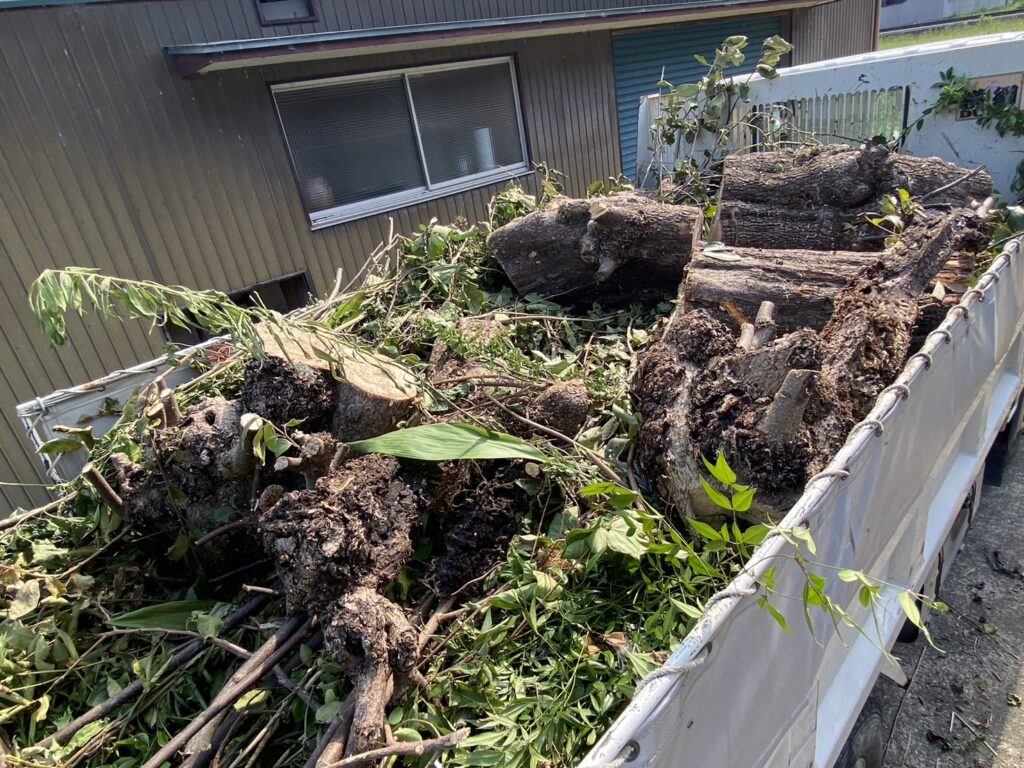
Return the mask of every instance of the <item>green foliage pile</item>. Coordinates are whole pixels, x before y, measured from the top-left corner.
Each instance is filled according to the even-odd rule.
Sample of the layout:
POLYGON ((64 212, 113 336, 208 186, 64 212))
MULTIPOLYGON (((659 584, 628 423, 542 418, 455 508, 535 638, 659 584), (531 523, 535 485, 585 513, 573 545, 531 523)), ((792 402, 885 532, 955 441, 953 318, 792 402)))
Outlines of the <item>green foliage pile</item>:
MULTIPOLYGON (((699 617, 704 600, 731 580, 758 533, 697 549, 635 489, 627 466, 637 422, 626 388, 631 360, 655 335, 670 306, 606 313, 599 307, 577 315, 535 296, 517 297, 486 250, 490 229, 536 209, 555 189, 553 174, 544 174, 541 200, 515 186, 493 199, 489 221, 476 225, 431 223, 398 240, 395 264, 383 250, 360 287, 314 304, 292 319, 262 309, 238 310, 221 294, 121 280, 83 269, 44 273, 33 290, 32 307, 56 343, 64 338, 64 312, 94 310, 108 317, 143 318, 155 324, 198 322, 230 336, 235 352, 215 348, 189 361, 205 373, 179 390, 182 408, 204 396, 237 394, 243 358, 260 352, 252 321, 324 325, 352 342, 385 353, 421 372, 438 340, 524 382, 585 381, 595 402, 592 418, 572 443, 553 439, 518 448, 528 470, 521 485, 532 500, 504 564, 489 575, 425 654, 421 670, 429 684, 392 710, 389 720, 397 740, 427 739, 469 724, 473 735, 446 759, 465 766, 564 766, 579 759, 629 700, 640 678, 663 661, 699 617), (485 318, 508 330, 485 343, 468 337, 458 325, 466 317, 485 318)), ((193 638, 216 636, 226 615, 252 595, 210 581, 193 560, 187 536, 172 541, 130 530, 84 480, 58 490, 72 499, 0 531, 0 560, 6 593, 0 635, 0 720, 12 766, 139 766, 206 706, 240 662, 236 648, 256 649, 272 632, 285 607, 279 602, 212 644, 181 670, 163 671, 170 655, 193 638), (64 746, 34 747, 83 712, 137 680, 144 681, 145 694, 86 728, 64 746)), ((349 691, 337 665, 313 647, 303 646, 284 687, 270 677, 233 707, 238 720, 219 765, 302 766, 349 691)), ((73 429, 51 453, 84 447, 102 472, 113 450, 139 459, 150 418, 129 402, 116 429, 99 439, 73 429)), ((424 386, 423 412, 458 411, 481 427, 496 426, 470 407, 468 383, 437 389, 424 386)), ((413 609, 426 595, 420 580, 435 542, 423 540, 416 559, 390 588, 389 597, 413 609)), ((274 586, 270 561, 250 565, 244 580, 260 589, 274 586)), ((287 450, 286 432, 269 430, 266 450, 287 450)), ((404 765, 426 765, 427 757, 405 759, 404 765)), ((240 512, 224 510, 225 523, 240 512)), ((389 450, 374 443, 363 450, 389 450)))

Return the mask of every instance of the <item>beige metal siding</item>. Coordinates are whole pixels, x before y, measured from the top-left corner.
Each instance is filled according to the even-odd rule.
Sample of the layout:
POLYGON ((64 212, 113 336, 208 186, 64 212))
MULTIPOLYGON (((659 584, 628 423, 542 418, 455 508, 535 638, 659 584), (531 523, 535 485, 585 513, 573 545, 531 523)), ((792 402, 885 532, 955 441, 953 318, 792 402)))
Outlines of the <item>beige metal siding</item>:
MULTIPOLYGON (((188 80, 171 76, 161 50, 167 44, 311 31, 311 25, 260 28, 252 4, 165 0, 0 11, 0 254, 4 267, 0 301, 0 481, 41 482, 39 468, 14 413, 15 404, 62 386, 80 383, 159 354, 162 339, 148 336, 142 323, 73 322, 71 344, 59 351, 50 350, 27 311, 27 287, 42 268, 72 265, 93 266, 117 275, 231 290, 307 268, 319 293, 328 290, 338 266, 353 275, 388 229, 388 216, 377 216, 311 233, 298 194, 270 95, 268 83, 417 64, 499 55, 515 55, 531 161, 544 161, 567 174, 570 193, 582 193, 590 182, 616 173, 618 141, 607 32, 229 71, 188 80)), ((481 218, 498 184, 394 212, 396 232, 407 232, 428 219, 481 218)), ((419 15, 385 19, 376 4, 321 2, 322 24, 338 29, 345 9, 359 16, 343 23, 358 26, 425 21, 419 15)), ((0 510, 40 500, 41 490, 0 486, 0 510)), ((419 4, 400 4, 411 13, 419 4)))
POLYGON ((793 64, 807 63, 830 58, 869 52, 877 48, 878 7, 881 0, 837 0, 827 5, 793 11, 791 41, 794 45, 793 64))

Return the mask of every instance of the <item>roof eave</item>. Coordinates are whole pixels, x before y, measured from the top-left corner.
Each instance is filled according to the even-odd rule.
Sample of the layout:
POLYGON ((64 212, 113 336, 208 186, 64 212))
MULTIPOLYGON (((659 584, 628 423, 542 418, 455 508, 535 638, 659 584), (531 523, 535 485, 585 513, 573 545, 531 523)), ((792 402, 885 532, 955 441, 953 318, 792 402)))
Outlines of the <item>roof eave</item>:
POLYGON ((222 70, 276 63, 283 63, 429 48, 442 44, 471 44, 560 34, 658 25, 686 20, 697 20, 718 17, 727 9, 730 15, 745 15, 827 4, 835 0, 722 0, 714 4, 695 7, 690 3, 599 11, 548 14, 536 16, 378 28, 170 46, 164 49, 172 71, 184 77, 222 70))

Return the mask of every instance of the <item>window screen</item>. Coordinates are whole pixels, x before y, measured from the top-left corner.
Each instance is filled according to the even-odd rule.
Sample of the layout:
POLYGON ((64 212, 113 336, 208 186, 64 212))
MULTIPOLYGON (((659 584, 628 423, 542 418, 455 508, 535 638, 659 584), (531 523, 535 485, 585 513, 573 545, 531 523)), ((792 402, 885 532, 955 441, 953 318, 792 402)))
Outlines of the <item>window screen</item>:
POLYGON ((384 80, 362 81, 285 92, 277 95, 277 102, 298 178, 300 193, 309 212, 319 211, 424 185, 425 179, 421 167, 403 78, 394 77, 384 80))
POLYGON ((508 166, 520 164, 524 161, 513 87, 507 62, 488 66, 410 75, 410 86, 429 176, 431 183, 439 183, 508 166))
POLYGON ((324 226, 492 182, 527 167, 521 121, 510 61, 506 59, 384 73, 379 76, 275 86, 274 95, 296 174, 301 198, 314 226, 324 226))

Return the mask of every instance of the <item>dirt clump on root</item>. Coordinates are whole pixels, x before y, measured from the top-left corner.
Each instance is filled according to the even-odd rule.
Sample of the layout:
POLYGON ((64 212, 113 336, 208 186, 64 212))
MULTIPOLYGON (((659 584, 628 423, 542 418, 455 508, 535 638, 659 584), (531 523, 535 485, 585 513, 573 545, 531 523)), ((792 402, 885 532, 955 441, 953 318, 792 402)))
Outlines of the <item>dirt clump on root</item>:
POLYGON ((579 379, 556 383, 541 391, 526 409, 526 417, 533 421, 571 437, 577 433, 586 421, 591 405, 591 397, 583 381, 579 379))
POLYGON ((265 490, 260 501, 258 528, 266 550, 274 558, 284 583, 289 611, 318 609, 357 587, 380 588, 396 577, 413 553, 410 533, 423 508, 422 485, 403 476, 398 461, 392 457, 369 455, 347 461, 334 472, 317 480, 315 489, 284 492, 276 485, 265 490))
POLYGON ((528 501, 526 494, 516 482, 526 476, 520 467, 503 462, 465 463, 459 468, 466 470, 459 479, 463 481, 461 489, 447 494, 446 510, 447 530, 444 536, 444 552, 432 561, 424 582, 442 598, 457 593, 464 594, 466 585, 480 578, 506 558, 509 545, 517 530, 528 501))
POLYGON ((160 430, 155 440, 143 444, 142 464, 134 464, 126 454, 115 454, 111 457, 126 517, 131 525, 146 529, 158 529, 178 532, 182 527, 203 533, 211 531, 222 523, 216 516, 224 507, 246 510, 255 458, 243 443, 240 426, 241 410, 237 402, 216 397, 204 399, 188 410, 180 425, 160 430))
POLYGON ((278 425, 282 425, 292 420, 302 420, 303 429, 312 432, 319 431, 330 426, 335 397, 335 383, 329 371, 315 369, 301 363, 292 364, 278 357, 270 357, 264 360, 250 360, 246 367, 244 382, 240 400, 245 412, 253 413, 278 425))

